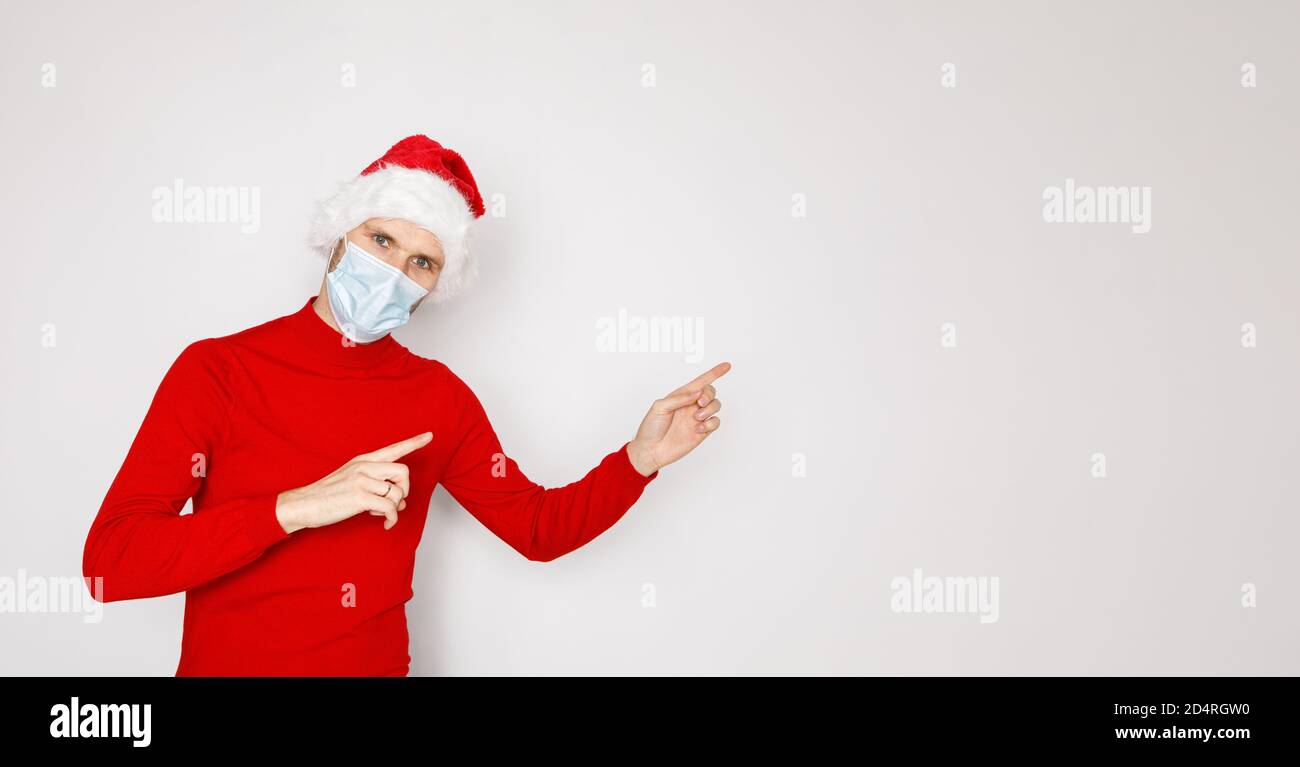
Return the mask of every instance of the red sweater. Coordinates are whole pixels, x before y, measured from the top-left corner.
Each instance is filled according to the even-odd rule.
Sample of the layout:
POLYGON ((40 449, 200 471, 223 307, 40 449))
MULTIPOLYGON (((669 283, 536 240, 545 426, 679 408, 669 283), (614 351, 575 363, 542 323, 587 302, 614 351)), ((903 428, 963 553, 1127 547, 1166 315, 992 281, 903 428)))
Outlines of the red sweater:
POLYGON ((439 483, 473 516, 525 558, 546 562, 579 548, 616 523, 658 473, 645 478, 632 467, 623 444, 578 482, 550 490, 531 482, 504 452, 475 393, 443 363, 413 354, 389 335, 374 343, 349 345, 315 313, 312 297, 299 311, 229 336, 198 341, 185 348, 164 376, 140 429, 92 525, 84 548, 83 571, 94 594, 94 578, 102 576, 101 600, 106 602, 186 592, 183 639, 177 675, 404 675, 410 670, 405 605, 411 597, 414 560, 434 486, 439 483), (433 431, 433 442, 399 460, 409 466, 411 494, 393 529, 383 529, 384 518, 363 513, 336 524, 286 533, 275 517, 277 494, 319 480, 357 455, 426 431, 433 431), (192 496, 193 514, 179 513, 192 496))

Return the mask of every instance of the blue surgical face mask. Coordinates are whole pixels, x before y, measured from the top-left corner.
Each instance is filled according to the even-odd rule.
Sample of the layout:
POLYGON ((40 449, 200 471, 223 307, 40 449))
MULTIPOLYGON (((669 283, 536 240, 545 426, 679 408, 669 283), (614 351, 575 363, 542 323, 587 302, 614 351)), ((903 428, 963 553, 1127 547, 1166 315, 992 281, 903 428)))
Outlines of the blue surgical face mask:
POLYGON ((429 292, 397 268, 379 259, 345 238, 346 247, 337 265, 326 277, 330 304, 335 318, 345 336, 358 343, 367 343, 377 340, 408 321, 413 305, 429 292))

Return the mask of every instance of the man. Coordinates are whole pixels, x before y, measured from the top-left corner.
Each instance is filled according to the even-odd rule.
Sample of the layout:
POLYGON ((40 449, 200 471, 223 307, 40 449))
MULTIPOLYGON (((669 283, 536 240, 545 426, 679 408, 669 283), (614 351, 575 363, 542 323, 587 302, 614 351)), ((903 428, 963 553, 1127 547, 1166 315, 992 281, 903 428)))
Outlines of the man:
POLYGON ((82 568, 93 593, 103 602, 187 592, 179 675, 407 675, 409 667, 405 602, 411 598, 414 560, 434 486, 440 482, 467 511, 528 560, 547 562, 585 545, 617 521, 663 468, 688 454, 720 426, 714 381, 731 367, 724 362, 651 405, 636 434, 577 482, 550 490, 531 482, 504 452, 476 395, 443 363, 414 354, 390 336, 426 298, 439 303, 469 286, 476 272, 466 240, 472 224, 483 212, 482 198, 463 158, 422 135, 405 138, 317 207, 311 243, 329 259, 321 289, 296 312, 225 337, 200 340, 186 347, 168 370, 87 537, 82 568), (179 514, 192 497, 193 514, 179 514))

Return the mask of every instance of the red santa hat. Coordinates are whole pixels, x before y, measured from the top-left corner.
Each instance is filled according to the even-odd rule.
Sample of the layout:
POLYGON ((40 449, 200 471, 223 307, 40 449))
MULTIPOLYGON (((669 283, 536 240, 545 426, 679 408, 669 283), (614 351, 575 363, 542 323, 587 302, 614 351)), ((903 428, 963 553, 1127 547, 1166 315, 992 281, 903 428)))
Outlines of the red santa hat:
POLYGON ((308 244, 328 259, 341 237, 367 219, 375 217, 404 219, 431 232, 438 240, 443 250, 445 262, 429 300, 439 303, 468 288, 477 277, 477 266, 468 246, 471 223, 485 212, 483 200, 467 164, 458 153, 423 135, 414 135, 403 139, 363 170, 359 176, 340 185, 333 195, 318 202, 312 221, 308 244))

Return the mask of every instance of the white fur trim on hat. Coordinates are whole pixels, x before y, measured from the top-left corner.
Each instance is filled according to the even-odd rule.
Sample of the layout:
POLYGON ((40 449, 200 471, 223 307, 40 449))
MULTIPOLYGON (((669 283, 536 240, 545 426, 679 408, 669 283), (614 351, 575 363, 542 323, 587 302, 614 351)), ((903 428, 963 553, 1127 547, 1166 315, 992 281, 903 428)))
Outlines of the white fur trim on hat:
POLYGON ((455 187, 434 173, 395 165, 389 165, 341 184, 335 193, 317 204, 310 227, 309 245, 328 260, 340 238, 369 218, 399 218, 424 228, 437 238, 443 250, 445 261, 429 300, 438 304, 468 288, 477 279, 477 266, 468 242, 474 215, 465 199, 455 187))

